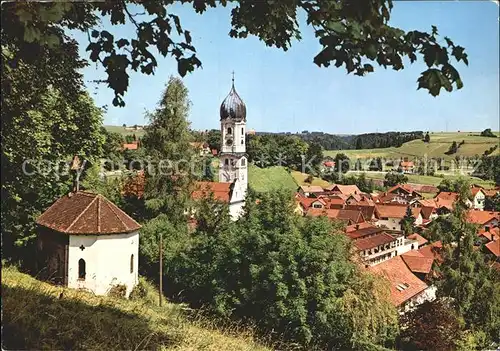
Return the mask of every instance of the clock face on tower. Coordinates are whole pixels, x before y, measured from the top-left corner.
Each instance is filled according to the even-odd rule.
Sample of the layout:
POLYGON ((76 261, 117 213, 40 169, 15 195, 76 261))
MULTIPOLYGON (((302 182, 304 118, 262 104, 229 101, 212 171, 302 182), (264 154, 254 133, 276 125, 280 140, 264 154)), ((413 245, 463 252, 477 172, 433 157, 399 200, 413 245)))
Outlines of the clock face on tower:
POLYGON ((232 139, 228 139, 226 142, 226 145, 231 146, 233 142, 232 139))

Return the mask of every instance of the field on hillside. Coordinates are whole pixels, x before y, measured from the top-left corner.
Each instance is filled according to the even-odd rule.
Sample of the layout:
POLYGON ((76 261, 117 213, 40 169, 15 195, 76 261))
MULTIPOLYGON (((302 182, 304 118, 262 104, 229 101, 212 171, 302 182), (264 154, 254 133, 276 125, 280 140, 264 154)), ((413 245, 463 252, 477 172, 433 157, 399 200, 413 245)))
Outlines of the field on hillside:
MULTIPOLYGON (((430 133, 430 143, 425 143, 421 140, 415 140, 405 143, 399 148, 394 147, 375 149, 345 150, 329 150, 324 152, 325 156, 335 157, 336 153, 344 153, 350 158, 376 158, 376 157, 397 159, 402 158, 414 159, 425 155, 429 158, 440 157, 446 159, 451 159, 457 156, 481 156, 487 150, 496 145, 499 145, 500 139, 498 138, 481 137, 478 132, 457 132, 455 133, 430 133), (456 154, 448 155, 445 154, 453 142, 459 143, 463 140, 465 142, 458 150, 456 154)), ((492 155, 499 155, 500 151, 498 148, 492 155)))
POLYGON ((141 137, 144 135, 144 131, 143 129, 135 131, 136 130, 127 130, 122 126, 118 126, 106 125, 104 126, 108 131, 113 132, 120 134, 124 136, 127 135, 131 135, 135 134, 137 137, 141 137))
POLYGON ((2 324, 3 328, 2 349, 21 350, 26 349, 41 350, 85 349, 92 350, 222 350, 268 350, 256 342, 248 331, 232 329, 218 330, 199 318, 195 321, 188 320, 184 315, 181 305, 166 303, 161 307, 156 306, 158 294, 154 295, 152 286, 149 285, 147 298, 128 300, 118 297, 103 297, 80 291, 54 286, 39 281, 10 267, 2 269, 2 305, 3 313, 2 324))
POLYGON ((319 186, 326 187, 330 185, 328 182, 320 178, 314 177, 314 178, 311 184, 305 182, 305 180, 308 176, 308 174, 299 172, 297 171, 292 171, 291 174, 295 181, 298 185, 317 185, 319 186))
MULTIPOLYGON (((457 175, 448 175, 444 177, 407 174, 406 175, 408 178, 408 183, 422 184, 438 186, 444 178, 451 179, 455 179, 461 176, 457 175)), ((361 173, 365 173, 367 179, 377 179, 382 180, 386 177, 384 172, 365 172, 349 171, 346 175, 356 175, 361 173)), ((485 180, 475 177, 469 176, 465 176, 474 184, 480 185, 486 188, 494 188, 494 182, 485 180)))
POLYGON ((251 188, 258 192, 265 192, 280 189, 285 189, 293 192, 297 190, 297 185, 293 178, 284 167, 277 166, 266 168, 260 168, 250 163, 248 171, 248 181, 251 188))

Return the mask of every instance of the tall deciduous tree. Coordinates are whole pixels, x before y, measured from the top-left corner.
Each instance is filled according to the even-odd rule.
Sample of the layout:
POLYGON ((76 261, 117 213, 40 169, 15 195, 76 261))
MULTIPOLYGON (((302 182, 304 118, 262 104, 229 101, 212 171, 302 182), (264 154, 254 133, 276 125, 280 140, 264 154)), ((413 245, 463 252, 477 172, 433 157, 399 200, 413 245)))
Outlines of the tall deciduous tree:
MULTIPOLYGON (((314 64, 327 67, 333 64, 337 67, 344 66, 347 72, 362 76, 374 71, 373 63, 396 70, 404 69, 403 59, 408 58, 412 64, 419 56, 427 66, 418 80, 418 88, 426 89, 435 97, 443 87, 447 91, 463 88, 460 75, 452 63, 452 58, 468 65, 468 58, 463 47, 456 45, 449 37, 444 37, 444 46, 434 25, 429 33, 414 30, 406 31, 389 25, 393 4, 391 0, 377 0, 366 2, 347 0, 332 2, 302 0, 286 3, 271 1, 242 1, 232 4, 230 37, 245 38, 249 35, 255 35, 267 45, 288 50, 293 40, 302 38, 297 15, 305 12, 307 25, 311 25, 321 46, 320 52, 314 57, 314 64)), ((201 65, 193 45, 191 32, 182 27, 179 16, 173 13, 170 0, 140 3, 128 0, 114 2, 96 2, 84 3, 66 2, 44 3, 22 3, 16 2, 5 4, 2 13, 2 35, 32 44, 49 43, 55 46, 60 42, 65 30, 74 29, 87 31, 90 43, 87 48, 91 60, 99 63, 105 68, 107 75, 105 82, 115 91, 114 105, 124 106, 123 97, 128 87, 130 70, 152 75, 158 64, 153 52, 157 50, 163 56, 172 56, 177 60, 179 74, 183 76, 201 65), (129 23, 136 28, 136 35, 128 37, 114 36, 112 28, 97 29, 95 12, 110 20, 112 25, 129 23)), ((197 13, 203 14, 208 7, 227 6, 227 1, 191 1, 190 2, 197 13)))
POLYGON ((194 153, 190 143, 191 138, 188 119, 190 104, 188 97, 188 91, 180 78, 170 77, 156 110, 149 114, 150 123, 145 129, 145 134, 143 138, 143 145, 149 158, 149 165, 147 170, 145 194, 146 204, 151 211, 153 216, 163 213, 168 214, 174 222, 184 217, 184 211, 187 207, 190 195, 190 188, 193 178, 194 153))

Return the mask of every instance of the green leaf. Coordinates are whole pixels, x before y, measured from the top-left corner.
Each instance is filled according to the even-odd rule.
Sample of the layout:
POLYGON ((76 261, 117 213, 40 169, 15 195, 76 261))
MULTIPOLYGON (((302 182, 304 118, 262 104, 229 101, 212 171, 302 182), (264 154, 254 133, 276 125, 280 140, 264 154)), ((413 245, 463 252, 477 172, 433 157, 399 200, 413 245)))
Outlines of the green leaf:
POLYGON ((340 22, 335 21, 331 21, 327 23, 326 27, 329 29, 333 30, 338 33, 344 33, 346 32, 346 28, 344 24, 340 22))
POLYGON ((29 43, 32 43, 39 40, 41 36, 41 35, 40 31, 36 28, 30 26, 26 26, 28 27, 25 27, 24 36, 24 40, 29 43))

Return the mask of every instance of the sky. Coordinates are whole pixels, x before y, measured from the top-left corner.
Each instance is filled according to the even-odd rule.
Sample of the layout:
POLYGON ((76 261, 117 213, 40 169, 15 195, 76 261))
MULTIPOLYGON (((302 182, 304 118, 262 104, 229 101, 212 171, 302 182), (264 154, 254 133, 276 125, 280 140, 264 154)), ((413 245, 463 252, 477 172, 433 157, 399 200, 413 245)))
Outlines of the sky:
MULTIPOLYGON (((433 97, 425 90, 416 90, 418 76, 427 68, 421 59, 412 65, 405 65, 405 70, 395 71, 374 65, 376 71, 364 77, 348 75, 343 67, 318 67, 313 62, 314 56, 321 50, 321 46, 301 16, 302 40, 293 42, 288 51, 266 46, 256 38, 234 39, 229 37, 230 23, 230 8, 209 9, 201 16, 188 6, 177 3, 169 11, 180 16, 182 26, 191 32, 198 57, 202 62, 202 67, 183 77, 192 104, 189 117, 193 130, 219 129, 219 107, 231 87, 231 72, 235 71, 235 88, 247 106, 247 128, 259 131, 276 132, 321 131, 334 134, 356 134, 373 132, 421 130, 426 131, 478 131, 488 128, 499 131, 499 5, 491 1, 395 1, 390 24, 406 30, 430 31, 432 25, 437 25, 440 36, 448 36, 458 45, 465 47, 470 66, 458 62, 455 66, 462 76, 465 88, 451 93, 442 90, 438 97, 433 97)), ((105 78, 104 70, 93 63, 82 71, 87 88, 98 106, 108 105, 104 120, 105 125, 146 124, 145 111, 153 111, 170 76, 177 75, 177 64, 174 58, 157 55, 158 65, 153 76, 131 71, 128 91, 124 97, 126 106, 122 108, 112 106, 113 92, 103 84, 96 84, 91 81, 105 78)), ((135 29, 132 24, 116 27, 103 22, 101 28, 109 31, 117 37, 135 37, 135 29)), ((74 37, 80 42, 81 57, 88 58, 89 53, 84 51, 89 42, 86 34, 75 33, 74 37)))

